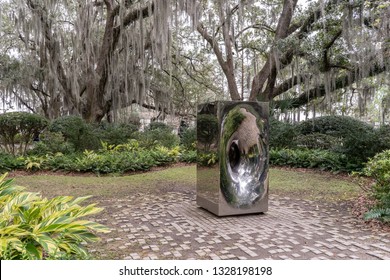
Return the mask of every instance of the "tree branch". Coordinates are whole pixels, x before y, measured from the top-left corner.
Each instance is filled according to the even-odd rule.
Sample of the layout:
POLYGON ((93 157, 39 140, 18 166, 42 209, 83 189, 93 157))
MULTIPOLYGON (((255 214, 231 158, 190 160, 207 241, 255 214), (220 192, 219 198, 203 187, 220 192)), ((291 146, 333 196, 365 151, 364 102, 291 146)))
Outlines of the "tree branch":
MULTIPOLYGON (((326 89, 325 84, 321 84, 316 87, 309 90, 303 93, 297 97, 281 101, 274 101, 275 108, 282 108, 287 109, 298 108, 306 104, 315 99, 326 95, 326 89)), ((357 66, 355 70, 336 79, 335 83, 335 87, 333 90, 341 89, 346 87, 361 79, 371 77, 387 71, 387 67, 376 63, 370 71, 361 73, 361 71, 357 66)))
MULTIPOLYGON (((256 74, 252 82, 251 90, 249 100, 254 100, 258 97, 262 98, 265 101, 269 100, 270 96, 261 96, 261 92, 263 88, 264 84, 271 74, 275 77, 276 64, 274 52, 274 49, 272 49, 263 68, 256 74)), ((275 34, 275 42, 285 38, 288 36, 288 28, 292 19, 293 13, 297 3, 297 0, 284 0, 283 9, 280 17, 278 23, 275 34)))

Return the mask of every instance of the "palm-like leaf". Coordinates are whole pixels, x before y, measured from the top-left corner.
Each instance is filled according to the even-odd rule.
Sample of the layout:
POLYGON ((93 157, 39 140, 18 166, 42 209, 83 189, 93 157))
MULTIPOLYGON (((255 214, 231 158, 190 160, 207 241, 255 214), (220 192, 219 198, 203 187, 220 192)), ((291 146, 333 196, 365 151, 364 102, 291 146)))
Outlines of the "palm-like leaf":
POLYGON ((100 239, 95 233, 98 232, 104 233, 110 231, 107 227, 98 223, 86 220, 80 220, 81 217, 95 214, 101 212, 103 208, 98 208, 94 203, 86 206, 79 205, 89 198, 89 196, 74 199, 72 196, 61 196, 50 199, 42 198, 39 194, 23 191, 22 187, 14 186, 11 180, 5 180, 6 174, 0 177, 0 257, 3 259, 40 259, 48 257, 53 258, 61 258, 65 255, 76 255, 85 257, 87 253, 80 243, 88 242, 94 242, 100 239))

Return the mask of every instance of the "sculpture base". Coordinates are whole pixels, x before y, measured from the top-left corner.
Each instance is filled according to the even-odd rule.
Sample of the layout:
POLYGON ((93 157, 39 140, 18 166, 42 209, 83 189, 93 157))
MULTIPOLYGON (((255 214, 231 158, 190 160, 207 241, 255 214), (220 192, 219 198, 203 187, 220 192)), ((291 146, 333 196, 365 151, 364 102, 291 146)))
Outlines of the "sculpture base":
POLYGON ((217 216, 231 216, 236 215, 255 214, 264 213, 268 211, 268 195, 261 201, 263 202, 256 206, 257 207, 252 207, 248 209, 242 209, 232 208, 227 205, 221 205, 220 203, 216 203, 201 196, 197 195, 196 200, 198 206, 212 213, 217 216))

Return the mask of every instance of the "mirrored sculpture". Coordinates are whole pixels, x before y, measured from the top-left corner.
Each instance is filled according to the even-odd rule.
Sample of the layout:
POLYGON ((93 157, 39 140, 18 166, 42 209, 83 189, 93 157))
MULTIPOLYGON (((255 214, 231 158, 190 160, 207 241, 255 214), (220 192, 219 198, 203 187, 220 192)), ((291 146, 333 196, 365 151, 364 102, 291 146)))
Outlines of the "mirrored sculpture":
POLYGON ((197 128, 197 143, 198 155, 197 178, 197 204, 202 207, 219 216, 266 212, 268 208, 268 135, 269 128, 268 119, 268 103, 253 102, 221 101, 219 102, 207 103, 198 105, 197 128))

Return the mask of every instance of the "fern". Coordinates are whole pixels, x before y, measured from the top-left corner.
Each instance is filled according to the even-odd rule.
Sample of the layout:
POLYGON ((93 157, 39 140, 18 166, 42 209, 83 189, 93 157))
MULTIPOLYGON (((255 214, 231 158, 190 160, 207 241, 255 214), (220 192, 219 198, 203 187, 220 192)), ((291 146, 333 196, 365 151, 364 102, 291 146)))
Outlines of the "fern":
POLYGON ((364 217, 366 220, 377 219, 384 221, 390 221, 390 208, 375 208, 365 213, 364 217))

